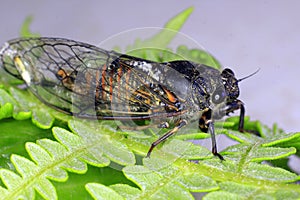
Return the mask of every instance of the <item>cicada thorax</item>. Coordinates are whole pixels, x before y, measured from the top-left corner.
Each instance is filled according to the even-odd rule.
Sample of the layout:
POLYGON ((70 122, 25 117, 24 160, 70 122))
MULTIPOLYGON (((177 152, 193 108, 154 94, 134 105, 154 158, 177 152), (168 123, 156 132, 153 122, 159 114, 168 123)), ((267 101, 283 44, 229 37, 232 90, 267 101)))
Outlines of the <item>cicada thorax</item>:
MULTIPOLYGON (((223 82, 220 71, 211 67, 201 64, 199 64, 187 61, 175 61, 169 63, 170 67, 177 71, 183 75, 187 82, 187 83, 182 85, 190 87, 192 89, 188 89, 180 87, 182 91, 186 91, 191 95, 185 95, 185 99, 186 99, 188 103, 192 104, 192 109, 196 109, 197 111, 201 111, 207 109, 212 109, 218 105, 222 103, 226 102, 226 89, 223 82)), ((180 90, 176 92, 180 95, 180 90)), ((183 84, 181 82, 178 84, 183 84)))

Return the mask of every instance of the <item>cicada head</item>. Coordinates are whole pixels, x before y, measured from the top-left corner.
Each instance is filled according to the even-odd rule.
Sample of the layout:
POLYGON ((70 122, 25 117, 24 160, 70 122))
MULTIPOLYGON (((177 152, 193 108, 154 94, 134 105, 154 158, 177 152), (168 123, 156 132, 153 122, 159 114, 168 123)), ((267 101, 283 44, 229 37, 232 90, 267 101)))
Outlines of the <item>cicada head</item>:
POLYGON ((223 92, 224 90, 224 94, 222 92, 221 97, 222 95, 226 95, 227 99, 226 97, 227 102, 231 102, 237 100, 238 97, 240 92, 239 93, 239 88, 238 84, 239 82, 248 78, 256 74, 259 70, 259 69, 253 73, 247 76, 240 79, 238 79, 236 78, 234 72, 230 69, 226 68, 222 71, 221 76, 222 82, 224 87, 223 92))
POLYGON ((238 98, 240 92, 239 89, 238 82, 239 82, 237 78, 236 79, 234 72, 230 69, 226 68, 222 71, 221 76, 221 78, 223 83, 224 89, 224 94, 221 95, 226 95, 227 102, 230 101, 234 100, 238 98))

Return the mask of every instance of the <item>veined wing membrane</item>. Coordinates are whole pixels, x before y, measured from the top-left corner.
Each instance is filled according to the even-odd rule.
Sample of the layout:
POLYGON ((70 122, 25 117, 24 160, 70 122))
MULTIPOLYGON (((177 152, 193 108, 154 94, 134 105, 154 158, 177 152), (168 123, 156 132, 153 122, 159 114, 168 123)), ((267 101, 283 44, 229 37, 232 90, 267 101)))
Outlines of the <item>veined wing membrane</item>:
MULTIPOLYGON (((170 105, 175 102, 168 102, 168 98, 165 90, 160 86, 159 77, 151 76, 149 69, 150 65, 155 65, 156 70, 161 71, 164 65, 159 63, 154 63, 112 52, 109 52, 91 45, 71 40, 54 38, 37 38, 35 39, 19 39, 10 41, 2 53, 2 60, 4 69, 13 75, 24 80, 35 95, 46 104, 51 106, 61 111, 81 117, 90 118, 100 118, 107 119, 133 117, 142 119, 154 115, 153 109, 157 113, 165 113, 164 108, 166 104, 170 105), (153 89, 159 90, 161 91, 153 91, 153 89)), ((177 112, 174 108, 169 108, 169 112, 177 112)))

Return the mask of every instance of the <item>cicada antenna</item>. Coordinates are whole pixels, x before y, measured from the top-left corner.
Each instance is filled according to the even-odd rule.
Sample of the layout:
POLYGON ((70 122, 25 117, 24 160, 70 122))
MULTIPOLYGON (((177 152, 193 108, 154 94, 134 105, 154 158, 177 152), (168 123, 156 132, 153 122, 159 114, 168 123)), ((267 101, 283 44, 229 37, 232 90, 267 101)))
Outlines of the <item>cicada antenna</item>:
POLYGON ((237 80, 239 82, 248 78, 256 74, 260 71, 260 68, 258 68, 255 72, 247 76, 237 80))

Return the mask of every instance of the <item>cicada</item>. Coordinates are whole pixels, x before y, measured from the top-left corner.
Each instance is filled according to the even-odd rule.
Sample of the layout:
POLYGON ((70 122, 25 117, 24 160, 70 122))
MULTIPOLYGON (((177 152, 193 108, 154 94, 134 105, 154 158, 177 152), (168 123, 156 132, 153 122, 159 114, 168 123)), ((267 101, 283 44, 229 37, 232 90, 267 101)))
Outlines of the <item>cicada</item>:
POLYGON ((237 79, 233 71, 227 68, 221 71, 205 65, 184 60, 159 63, 115 52, 102 49, 92 45, 67 39, 41 37, 43 38, 20 38, 8 41, 0 51, 0 66, 10 74, 24 81, 33 94, 44 103, 59 111, 81 118, 101 120, 114 120, 129 121, 156 119, 158 127, 171 129, 152 143, 147 155, 149 157, 154 147, 173 135, 188 123, 198 121, 199 127, 202 131, 210 133, 212 142, 212 153, 223 161, 224 158, 218 152, 215 138, 214 121, 236 110, 240 110, 239 127, 240 132, 244 130, 244 120, 245 110, 243 102, 238 99, 240 93, 238 83, 243 79, 237 79), (169 122, 172 122, 172 128, 169 127, 169 122))

